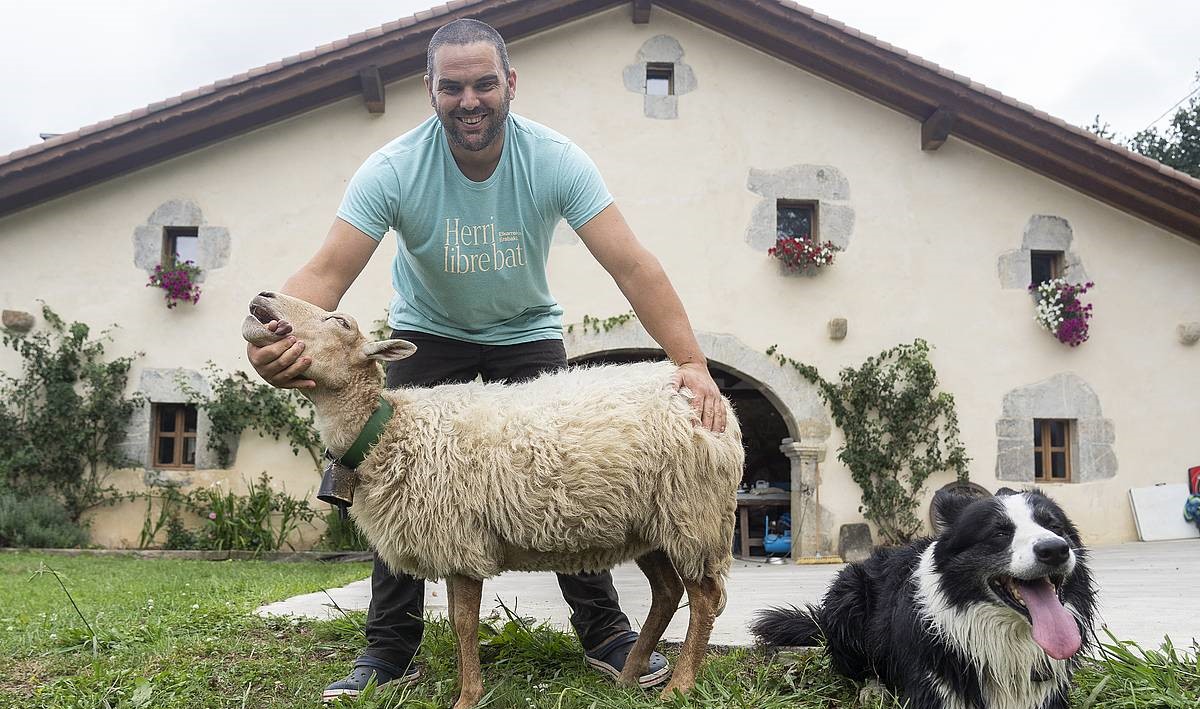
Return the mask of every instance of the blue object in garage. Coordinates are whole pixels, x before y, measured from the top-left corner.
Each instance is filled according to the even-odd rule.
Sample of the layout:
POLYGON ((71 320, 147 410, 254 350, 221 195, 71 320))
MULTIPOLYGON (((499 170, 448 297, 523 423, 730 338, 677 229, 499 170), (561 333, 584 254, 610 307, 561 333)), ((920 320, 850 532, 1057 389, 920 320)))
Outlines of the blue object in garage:
POLYGON ((781 534, 769 533, 770 528, 770 521, 768 516, 764 521, 764 530, 767 532, 764 534, 763 547, 766 554, 778 554, 785 555, 790 553, 792 544, 790 525, 790 516, 785 513, 779 521, 779 526, 784 526, 788 527, 781 534), (787 520, 782 519, 783 516, 788 516, 787 520))

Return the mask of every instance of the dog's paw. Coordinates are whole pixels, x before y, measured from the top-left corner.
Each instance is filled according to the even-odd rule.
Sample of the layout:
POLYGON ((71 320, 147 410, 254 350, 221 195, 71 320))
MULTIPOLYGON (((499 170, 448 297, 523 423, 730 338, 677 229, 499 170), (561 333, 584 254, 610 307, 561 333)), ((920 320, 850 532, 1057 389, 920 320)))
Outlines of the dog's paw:
POLYGON ((858 694, 858 704, 863 707, 875 709, 887 706, 890 706, 890 693, 881 683, 876 680, 868 680, 862 687, 858 694))

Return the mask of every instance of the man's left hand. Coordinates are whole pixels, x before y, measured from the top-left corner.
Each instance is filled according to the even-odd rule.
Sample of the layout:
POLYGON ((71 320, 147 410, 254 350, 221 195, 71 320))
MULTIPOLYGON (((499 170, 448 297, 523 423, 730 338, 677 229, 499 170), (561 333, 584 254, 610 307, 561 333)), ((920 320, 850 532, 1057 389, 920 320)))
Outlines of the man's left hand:
POLYGON ((680 365, 673 383, 677 389, 685 387, 693 393, 691 404, 704 428, 717 433, 723 432, 726 427, 726 409, 719 389, 705 365, 694 363, 680 365))

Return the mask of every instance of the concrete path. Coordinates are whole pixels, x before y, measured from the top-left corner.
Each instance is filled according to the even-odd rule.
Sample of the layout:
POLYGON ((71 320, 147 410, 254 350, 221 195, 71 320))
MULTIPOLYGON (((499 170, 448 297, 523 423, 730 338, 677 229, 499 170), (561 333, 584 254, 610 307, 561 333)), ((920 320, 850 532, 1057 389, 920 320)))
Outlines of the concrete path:
MULTIPOLYGON (((1124 544, 1093 549, 1091 566, 1099 589, 1100 618, 1118 638, 1135 641, 1147 648, 1157 648, 1168 635, 1177 647, 1189 648, 1194 638, 1200 641, 1200 613, 1196 613, 1200 574, 1200 540, 1124 544)), ((723 645, 748 645, 753 643, 746 629, 753 612, 772 605, 817 602, 842 565, 773 565, 752 561, 735 560, 728 584, 729 601, 726 610, 714 626, 711 643, 723 645)), ((552 573, 513 573, 485 581, 483 589, 483 612, 497 607, 497 597, 523 616, 546 620, 567 629, 569 612, 552 573)), ((370 600, 370 583, 368 578, 325 593, 306 594, 258 608, 259 615, 293 615, 327 619, 338 615, 329 597, 345 610, 366 610, 370 600)), ((612 571, 623 608, 636 627, 649 611, 649 588, 638 567, 628 563, 612 571)), ((447 608, 444 582, 426 584, 425 612, 444 616, 447 608)), ((667 630, 663 639, 680 642, 686 630, 687 612, 679 612, 667 630)))

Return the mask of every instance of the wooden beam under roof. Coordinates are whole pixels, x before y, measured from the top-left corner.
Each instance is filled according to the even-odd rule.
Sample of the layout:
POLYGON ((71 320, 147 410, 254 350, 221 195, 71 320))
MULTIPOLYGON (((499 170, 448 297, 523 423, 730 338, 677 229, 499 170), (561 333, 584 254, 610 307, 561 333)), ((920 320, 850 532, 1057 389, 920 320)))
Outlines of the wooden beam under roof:
POLYGON ((652 0, 632 0, 632 20, 634 24, 647 24, 649 21, 652 0))
POLYGON ((385 110, 385 88, 379 70, 377 66, 370 66, 365 69, 359 71, 361 90, 365 105, 370 114, 383 114, 385 110))
POLYGON ((955 122, 955 114, 943 106, 939 106, 931 115, 921 123, 921 150, 926 151, 936 151, 945 141, 951 133, 955 122))

